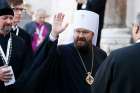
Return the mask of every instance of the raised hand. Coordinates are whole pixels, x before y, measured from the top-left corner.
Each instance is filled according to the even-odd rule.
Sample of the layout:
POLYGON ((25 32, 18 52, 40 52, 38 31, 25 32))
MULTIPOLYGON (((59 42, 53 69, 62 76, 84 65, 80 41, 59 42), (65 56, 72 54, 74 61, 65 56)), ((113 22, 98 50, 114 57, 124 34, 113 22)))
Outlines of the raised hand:
POLYGON ((59 13, 55 15, 53 19, 52 30, 51 35, 56 38, 58 38, 59 34, 65 30, 68 25, 69 24, 65 24, 63 27, 62 25, 64 18, 64 14, 63 13, 59 13))

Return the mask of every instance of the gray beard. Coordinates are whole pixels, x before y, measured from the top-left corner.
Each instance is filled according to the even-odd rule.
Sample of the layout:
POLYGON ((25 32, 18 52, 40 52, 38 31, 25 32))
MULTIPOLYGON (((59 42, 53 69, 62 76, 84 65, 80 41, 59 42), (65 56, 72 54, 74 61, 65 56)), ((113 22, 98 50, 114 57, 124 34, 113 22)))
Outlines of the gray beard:
POLYGON ((0 33, 5 34, 9 33, 12 29, 12 27, 10 26, 8 26, 0 30, 0 33))

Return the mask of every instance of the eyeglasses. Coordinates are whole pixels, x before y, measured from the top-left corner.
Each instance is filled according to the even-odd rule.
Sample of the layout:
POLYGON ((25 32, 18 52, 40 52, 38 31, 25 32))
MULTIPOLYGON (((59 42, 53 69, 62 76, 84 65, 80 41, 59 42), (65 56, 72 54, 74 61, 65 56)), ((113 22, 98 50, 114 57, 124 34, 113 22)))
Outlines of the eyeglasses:
POLYGON ((23 8, 11 8, 15 11, 22 11, 26 9, 23 8))

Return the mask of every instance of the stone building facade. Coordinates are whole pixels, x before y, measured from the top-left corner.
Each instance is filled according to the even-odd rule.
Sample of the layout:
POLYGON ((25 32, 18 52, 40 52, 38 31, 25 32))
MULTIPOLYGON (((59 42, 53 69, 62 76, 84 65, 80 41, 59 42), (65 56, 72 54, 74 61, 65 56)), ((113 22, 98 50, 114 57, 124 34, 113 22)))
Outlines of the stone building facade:
POLYGON ((136 16, 139 11, 140 13, 140 8, 139 8, 140 6, 138 5, 140 2, 139 0, 107 0, 106 7, 105 17, 104 24, 104 28, 102 32, 101 48, 103 48, 108 54, 113 50, 130 45, 132 40, 131 36, 131 32, 132 24, 135 19, 136 16))

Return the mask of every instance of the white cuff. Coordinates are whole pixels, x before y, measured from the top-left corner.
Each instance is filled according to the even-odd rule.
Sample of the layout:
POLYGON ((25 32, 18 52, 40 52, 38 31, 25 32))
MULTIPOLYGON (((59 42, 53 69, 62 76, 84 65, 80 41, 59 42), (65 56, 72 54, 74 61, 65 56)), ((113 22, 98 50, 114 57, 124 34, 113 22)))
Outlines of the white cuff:
POLYGON ((139 39, 135 41, 137 42, 135 43, 140 43, 140 39, 139 39))
POLYGON ((58 38, 53 37, 51 33, 50 33, 49 37, 51 41, 54 41, 58 38))

